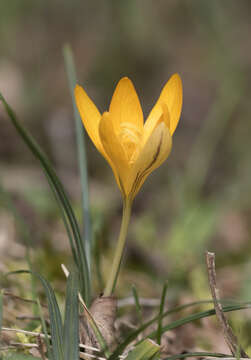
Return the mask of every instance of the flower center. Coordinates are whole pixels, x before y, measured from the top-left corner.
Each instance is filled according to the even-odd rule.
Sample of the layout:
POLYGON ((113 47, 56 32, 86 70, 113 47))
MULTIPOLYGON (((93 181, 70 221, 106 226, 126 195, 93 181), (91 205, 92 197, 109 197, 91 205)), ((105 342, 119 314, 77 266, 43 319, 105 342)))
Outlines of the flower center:
POLYGON ((139 145, 141 137, 141 134, 139 130, 134 124, 127 122, 122 122, 120 125, 120 130, 119 137, 124 148, 129 164, 132 164, 135 160, 138 154, 139 150, 139 145))

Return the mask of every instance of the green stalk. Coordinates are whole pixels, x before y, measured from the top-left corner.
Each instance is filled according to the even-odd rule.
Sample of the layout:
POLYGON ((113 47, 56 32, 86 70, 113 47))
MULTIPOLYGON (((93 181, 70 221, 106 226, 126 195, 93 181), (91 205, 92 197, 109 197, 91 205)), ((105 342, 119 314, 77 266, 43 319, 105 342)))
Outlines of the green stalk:
POLYGON ((128 230, 129 221, 130 221, 132 202, 128 198, 124 198, 123 201, 123 210, 122 221, 121 225, 120 232, 117 244, 110 274, 104 293, 104 296, 109 296, 113 293, 115 288, 122 259, 127 234, 128 230))

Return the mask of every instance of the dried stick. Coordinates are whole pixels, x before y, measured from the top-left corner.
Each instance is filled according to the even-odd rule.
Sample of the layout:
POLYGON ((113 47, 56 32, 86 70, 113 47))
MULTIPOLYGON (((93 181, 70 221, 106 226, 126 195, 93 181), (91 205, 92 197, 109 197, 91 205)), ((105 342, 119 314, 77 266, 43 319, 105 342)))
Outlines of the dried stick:
POLYGON ((238 355, 243 358, 249 358, 249 357, 238 343, 238 339, 234 334, 232 328, 231 328, 223 311, 219 295, 219 291, 216 284, 215 258, 215 254, 210 252, 206 252, 206 259, 207 267, 209 282, 211 293, 213 300, 216 316, 223 330, 224 337, 227 344, 233 356, 237 356, 238 355))
MULTIPOLYGON (((39 336, 41 338, 45 338, 45 334, 41 333, 24 330, 20 329, 16 329, 12 328, 2 327, 2 331, 9 332, 21 333, 37 337, 39 336)), ((80 343, 79 346, 79 347, 84 349, 91 350, 99 352, 100 350, 97 348, 85 345, 80 343)), ((39 346, 35 343, 36 344, 31 344, 15 343, 23 346, 28 346, 33 347, 31 346, 37 347, 39 346)), ((49 340, 51 337, 49 334, 48 336, 49 340)))

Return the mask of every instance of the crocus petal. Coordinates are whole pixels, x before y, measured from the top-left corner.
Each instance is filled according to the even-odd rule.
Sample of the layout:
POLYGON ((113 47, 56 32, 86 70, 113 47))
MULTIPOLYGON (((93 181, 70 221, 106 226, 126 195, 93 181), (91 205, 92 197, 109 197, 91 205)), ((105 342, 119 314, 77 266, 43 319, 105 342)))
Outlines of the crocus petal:
POLYGON ((146 145, 145 144, 148 140, 154 130, 160 122, 164 121, 164 122, 169 129, 170 129, 170 116, 169 111, 167 106, 164 102, 161 106, 157 106, 154 112, 154 116, 148 117, 148 118, 144 125, 143 133, 142 146, 146 145))
POLYGON ((99 125, 101 117, 100 112, 81 86, 76 85, 75 90, 75 96, 76 104, 78 109, 84 126, 89 136, 99 151, 104 155, 104 151, 99 135, 99 125))
POLYGON ((173 74, 162 90, 159 98, 152 110, 146 122, 153 122, 152 118, 158 116, 159 108, 164 102, 167 106, 169 111, 170 117, 170 132, 172 136, 178 124, 180 117, 182 105, 182 82, 180 76, 177 74, 173 74))
POLYGON ((133 173, 134 183, 132 186, 131 195, 133 199, 137 193, 150 173, 157 168, 166 160, 170 153, 172 146, 172 138, 169 130, 164 121, 162 121, 154 130, 146 143, 134 165, 133 169, 134 175, 133 173))
POLYGON ((128 164, 125 152, 123 147, 119 140, 115 131, 113 122, 111 121, 111 117, 109 113, 105 112, 101 118, 99 129, 100 138, 108 159, 108 161, 113 171, 118 185, 122 192, 125 194, 126 181, 128 172, 128 164))
POLYGON ((120 130, 120 123, 130 123, 134 126, 137 131, 141 132, 143 128, 143 114, 139 99, 133 84, 129 78, 125 77, 118 82, 115 90, 110 104, 109 113, 111 114, 115 129, 118 133, 120 130))

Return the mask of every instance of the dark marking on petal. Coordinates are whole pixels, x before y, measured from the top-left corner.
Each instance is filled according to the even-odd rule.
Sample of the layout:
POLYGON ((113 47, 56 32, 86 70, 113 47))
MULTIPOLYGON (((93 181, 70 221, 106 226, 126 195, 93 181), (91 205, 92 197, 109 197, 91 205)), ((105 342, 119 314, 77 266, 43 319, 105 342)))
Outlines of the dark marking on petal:
POLYGON ((135 178, 133 185, 132 184, 131 194, 134 194, 136 191, 137 185, 139 181, 140 173, 141 172, 138 172, 135 178))
POLYGON ((161 138, 156 151, 152 160, 148 166, 140 173, 139 171, 137 174, 131 190, 131 194, 134 194, 136 191, 138 186, 143 178, 143 177, 147 175, 147 173, 151 173, 149 171, 158 158, 158 157, 160 153, 161 148, 163 140, 163 133, 161 134, 161 138))
POLYGON ((158 147, 153 158, 151 162, 148 166, 143 172, 147 172, 152 166, 156 161, 160 153, 161 146, 163 141, 163 132, 161 135, 160 143, 159 141, 158 147))

